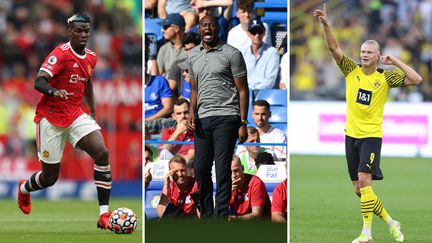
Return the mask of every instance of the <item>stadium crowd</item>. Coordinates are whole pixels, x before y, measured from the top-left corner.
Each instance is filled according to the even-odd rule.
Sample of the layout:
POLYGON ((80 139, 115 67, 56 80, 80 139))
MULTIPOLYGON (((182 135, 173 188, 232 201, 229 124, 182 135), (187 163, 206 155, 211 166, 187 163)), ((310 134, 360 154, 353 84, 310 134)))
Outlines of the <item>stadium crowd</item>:
MULTIPOLYGON (((113 1, 50 0, 5 0, 0 2, 0 42, 2 47, 0 51, 0 123, 0 157, 25 157, 31 160, 37 160, 35 149, 35 125, 33 121, 36 106, 41 94, 34 89, 34 80, 41 64, 50 51, 60 44, 68 41, 66 34, 66 28, 67 18, 78 12, 83 12, 90 16, 92 25, 90 38, 87 47, 97 53, 98 61, 93 76, 94 83, 100 88, 107 84, 121 83, 125 81, 132 81, 140 84, 142 73, 142 11, 142 2, 137 0, 113 1)), ((131 117, 128 110, 124 110, 125 114, 117 114, 111 110, 114 106, 109 105, 97 110, 97 119, 103 130, 117 132, 122 130, 130 132, 141 133, 142 116, 131 117), (115 121, 120 120, 128 124, 122 126, 115 121)), ((101 98, 101 94, 95 93, 96 105, 101 98)))
MULTIPOLYGON (((398 89, 392 89, 389 98, 394 101, 419 102, 432 100, 431 78, 432 70, 432 57, 431 52, 432 28, 431 24, 432 2, 427 0, 415 0, 411 1, 397 0, 382 1, 376 0, 366 1, 346 0, 330 1, 327 6, 334 14, 330 19, 336 36, 348 56, 359 57, 358 48, 362 42, 368 39, 377 40, 381 46, 381 54, 386 55, 391 54, 413 67, 420 73, 424 81, 421 86, 398 89)), ((316 19, 308 17, 314 8, 320 5, 322 1, 307 1, 297 0, 291 2, 292 6, 290 25, 291 31, 291 67, 290 71, 291 81, 290 98, 296 100, 345 100, 345 88, 344 77, 338 70, 337 66, 327 52, 319 25, 315 23, 316 19)), ((387 67, 381 65, 382 69, 387 67)))
MULTIPOLYGON (((254 0, 223 1, 205 0, 180 1, 161 0, 157 1, 146 1, 145 8, 146 21, 157 24, 162 31, 159 36, 154 27, 146 29, 145 44, 146 77, 145 82, 145 139, 148 143, 145 150, 149 157, 147 161, 169 160, 169 172, 166 176, 157 213, 159 217, 179 214, 178 209, 184 209, 180 213, 197 215, 193 206, 184 204, 191 203, 196 189, 193 176, 194 160, 193 131, 189 130, 186 125, 189 114, 189 101, 191 89, 187 62, 188 52, 201 43, 200 36, 197 32, 198 21, 206 15, 212 15, 217 18, 220 26, 219 39, 224 42, 240 50, 246 64, 249 93, 249 118, 247 131, 249 136, 247 143, 287 143, 285 117, 285 129, 281 130, 270 122, 272 104, 257 98, 261 90, 277 90, 286 88, 288 70, 286 48, 275 42, 276 37, 271 27, 255 13, 254 0), (151 143, 152 138, 163 144, 157 145, 151 143), (181 145, 170 142, 190 142, 181 145), (180 197, 181 204, 176 205, 180 197), (174 203, 175 208, 169 203, 174 203)), ((246 186, 251 181, 260 188, 259 191, 265 190, 263 182, 255 175, 259 166, 265 164, 286 163, 286 146, 237 146, 233 160, 233 188, 239 195, 232 198, 232 206, 238 211, 231 214, 238 217, 251 213, 255 216, 259 215, 250 207, 243 206, 235 200, 248 192, 246 186), (235 181, 241 176, 244 180, 243 171, 247 178, 247 183, 235 181)), ((261 207, 259 214, 270 216, 270 201, 266 200, 267 190, 258 200, 261 207)), ((153 177, 147 168, 145 174, 146 187, 153 177)), ((280 24, 286 25, 286 21, 280 24)))

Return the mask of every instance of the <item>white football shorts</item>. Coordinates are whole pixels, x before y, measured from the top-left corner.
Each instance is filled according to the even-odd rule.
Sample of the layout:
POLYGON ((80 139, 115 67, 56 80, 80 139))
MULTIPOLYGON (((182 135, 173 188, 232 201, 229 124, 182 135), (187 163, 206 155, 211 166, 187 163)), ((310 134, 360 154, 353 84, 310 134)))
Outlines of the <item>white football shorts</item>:
POLYGON ((57 127, 53 125, 44 117, 36 126, 36 138, 37 148, 39 160, 49 164, 55 164, 60 162, 62 157, 66 140, 70 142, 73 147, 75 147, 80 139, 87 135, 96 130, 100 130, 101 128, 91 116, 85 113, 84 113, 75 120, 69 127, 65 128, 57 127))

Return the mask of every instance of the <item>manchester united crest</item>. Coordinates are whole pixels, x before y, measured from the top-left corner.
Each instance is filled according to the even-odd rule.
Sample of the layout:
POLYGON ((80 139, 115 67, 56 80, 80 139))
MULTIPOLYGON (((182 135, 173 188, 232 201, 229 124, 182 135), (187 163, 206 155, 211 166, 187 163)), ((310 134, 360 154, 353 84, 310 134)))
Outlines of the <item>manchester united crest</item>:
POLYGON ((47 151, 43 151, 42 155, 43 155, 44 158, 48 158, 49 156, 49 152, 47 151))

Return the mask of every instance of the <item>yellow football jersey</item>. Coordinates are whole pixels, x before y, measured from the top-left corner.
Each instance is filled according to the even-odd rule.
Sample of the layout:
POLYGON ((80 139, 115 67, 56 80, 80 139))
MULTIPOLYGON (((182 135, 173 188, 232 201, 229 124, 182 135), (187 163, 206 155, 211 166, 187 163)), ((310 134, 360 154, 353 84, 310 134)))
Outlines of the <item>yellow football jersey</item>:
POLYGON ((346 82, 346 93, 347 113, 345 130, 345 134, 351 137, 357 138, 374 137, 382 138, 383 134, 382 128, 384 107, 390 88, 403 86, 404 82, 405 76, 400 74, 395 71, 384 71, 380 69, 376 70, 373 74, 369 75, 364 74, 360 66, 344 55, 339 67, 345 76, 346 82))

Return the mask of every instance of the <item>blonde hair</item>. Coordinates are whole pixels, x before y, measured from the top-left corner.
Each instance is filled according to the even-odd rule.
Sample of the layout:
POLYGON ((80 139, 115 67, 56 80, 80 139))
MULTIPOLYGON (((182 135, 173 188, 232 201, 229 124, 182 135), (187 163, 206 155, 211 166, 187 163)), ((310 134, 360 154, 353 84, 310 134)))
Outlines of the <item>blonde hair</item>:
POLYGON ((175 155, 174 157, 169 160, 168 165, 170 169, 170 164, 173 162, 177 163, 182 164, 187 167, 187 163, 185 159, 181 156, 179 155, 175 155))
POLYGON ((363 44, 373 45, 377 47, 379 53, 380 51, 380 45, 377 41, 373 40, 365 40, 367 41, 363 42, 363 44))

